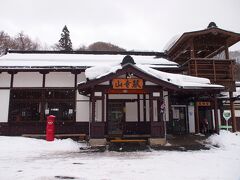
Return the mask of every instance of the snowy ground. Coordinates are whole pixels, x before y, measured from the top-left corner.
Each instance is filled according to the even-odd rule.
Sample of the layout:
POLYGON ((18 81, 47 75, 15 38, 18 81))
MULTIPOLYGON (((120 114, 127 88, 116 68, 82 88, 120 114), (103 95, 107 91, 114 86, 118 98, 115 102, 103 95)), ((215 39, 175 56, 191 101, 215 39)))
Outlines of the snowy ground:
POLYGON ((177 180, 182 179, 187 180, 191 179, 212 180, 218 179, 223 180, 240 180, 240 133, 235 134, 223 131, 218 135, 213 135, 208 140, 210 144, 221 146, 218 148, 211 148, 211 150, 193 151, 184 152, 172 151, 133 152, 111 152, 107 151, 102 153, 87 153, 79 152, 79 147, 84 146, 69 139, 65 140, 57 140, 53 142, 48 142, 41 140, 19 137, 6 137, 0 136, 0 180, 56 180, 60 179, 99 180, 108 180, 112 179, 127 180, 154 180, 162 179, 177 180))

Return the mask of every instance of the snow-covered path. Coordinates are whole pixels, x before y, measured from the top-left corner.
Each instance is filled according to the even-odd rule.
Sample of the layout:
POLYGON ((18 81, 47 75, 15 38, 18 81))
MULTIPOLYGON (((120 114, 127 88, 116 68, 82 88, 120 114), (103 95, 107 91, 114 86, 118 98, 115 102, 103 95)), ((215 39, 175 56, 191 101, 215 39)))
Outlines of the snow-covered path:
POLYGON ((73 178, 83 180, 106 180, 110 179, 129 180, 136 180, 171 179, 196 179, 207 180, 211 179, 234 180, 240 180, 240 133, 236 134, 230 133, 224 131, 219 135, 213 135, 209 140, 212 144, 219 145, 221 148, 212 148, 211 150, 186 152, 168 151, 138 152, 121 152, 87 153, 79 153, 78 149, 81 145, 70 140, 58 140, 52 143, 41 140, 31 139, 19 137, 0 137, 0 180, 30 180, 34 179, 39 180, 55 180, 63 178, 73 178))

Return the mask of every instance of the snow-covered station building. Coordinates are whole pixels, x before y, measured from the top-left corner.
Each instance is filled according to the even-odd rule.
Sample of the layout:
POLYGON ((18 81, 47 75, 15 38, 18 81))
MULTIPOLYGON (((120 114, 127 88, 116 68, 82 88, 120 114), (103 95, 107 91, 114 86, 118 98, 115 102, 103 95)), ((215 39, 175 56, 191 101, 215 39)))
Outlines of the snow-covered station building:
POLYGON ((233 131, 239 130, 240 126, 239 111, 234 104, 239 99, 239 95, 235 94, 236 88, 234 73, 235 60, 229 59, 228 47, 240 41, 240 34, 220 29, 214 23, 210 23, 209 27, 203 30, 185 33, 177 37, 168 44, 164 52, 109 52, 75 51, 70 52, 54 51, 9 51, 0 58, 0 96, 1 102, 0 135, 45 134, 47 115, 56 115, 56 134, 87 134, 91 142, 104 143, 109 139, 120 138, 124 139, 131 138, 148 138, 150 144, 161 144, 165 142, 167 134, 175 134, 198 133, 202 131, 203 120, 208 119, 208 132, 218 132, 220 126, 225 123, 221 115, 225 107, 231 111, 232 116, 230 121, 233 131), (223 52, 224 56, 216 56, 223 52), (223 105, 228 100, 228 106, 223 105), (228 93, 224 98, 223 92, 228 93))

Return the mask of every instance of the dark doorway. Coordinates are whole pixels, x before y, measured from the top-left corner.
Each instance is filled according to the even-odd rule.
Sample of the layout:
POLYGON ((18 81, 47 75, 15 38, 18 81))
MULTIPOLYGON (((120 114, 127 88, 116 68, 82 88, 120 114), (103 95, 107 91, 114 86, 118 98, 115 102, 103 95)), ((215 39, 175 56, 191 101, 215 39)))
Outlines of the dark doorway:
POLYGON ((213 131, 213 126, 212 115, 212 111, 210 107, 199 107, 199 115, 200 129, 201 133, 212 133, 213 131))
POLYGON ((107 119, 108 127, 108 135, 116 137, 117 136, 121 137, 123 133, 123 123, 125 120, 125 114, 124 110, 125 106, 125 102, 115 101, 109 101, 108 104, 108 121, 107 119))
POLYGON ((184 134, 188 133, 188 124, 187 113, 186 106, 176 105, 177 106, 172 106, 171 111, 170 119, 168 123, 167 121, 167 133, 172 134, 184 134))

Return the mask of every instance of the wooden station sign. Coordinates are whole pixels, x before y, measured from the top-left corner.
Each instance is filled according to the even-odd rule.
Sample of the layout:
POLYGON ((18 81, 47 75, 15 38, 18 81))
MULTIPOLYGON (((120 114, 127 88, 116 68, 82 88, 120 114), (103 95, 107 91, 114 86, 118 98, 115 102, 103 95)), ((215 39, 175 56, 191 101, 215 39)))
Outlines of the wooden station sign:
POLYGON ((145 94, 148 92, 143 89, 127 89, 129 90, 123 89, 108 89, 107 92, 109 94, 145 94))
POLYGON ((197 106, 203 106, 201 107, 206 106, 211 106, 211 103, 210 102, 200 101, 201 102, 197 102, 197 106))
POLYGON ((136 89, 143 89, 143 79, 135 78, 125 78, 127 79, 121 78, 116 78, 118 79, 113 79, 112 81, 112 85, 113 89, 123 89, 127 90, 136 89))

